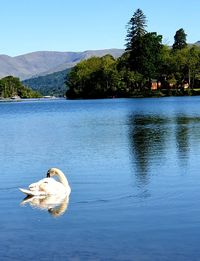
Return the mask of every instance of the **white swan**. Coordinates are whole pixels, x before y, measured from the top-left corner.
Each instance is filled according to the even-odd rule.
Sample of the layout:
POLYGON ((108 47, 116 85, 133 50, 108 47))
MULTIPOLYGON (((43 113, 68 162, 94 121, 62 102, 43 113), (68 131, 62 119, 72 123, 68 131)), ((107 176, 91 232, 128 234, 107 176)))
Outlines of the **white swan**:
POLYGON ((25 189, 19 188, 21 192, 25 193, 26 195, 33 196, 42 196, 51 195, 64 194, 69 196, 70 192, 71 194, 71 189, 68 183, 67 179, 64 174, 60 169, 56 168, 52 168, 48 170, 47 174, 47 178, 42 179, 35 183, 33 183, 29 185, 29 189, 25 189), (57 176, 59 180, 59 181, 54 180, 56 179, 50 178, 53 176, 57 176))

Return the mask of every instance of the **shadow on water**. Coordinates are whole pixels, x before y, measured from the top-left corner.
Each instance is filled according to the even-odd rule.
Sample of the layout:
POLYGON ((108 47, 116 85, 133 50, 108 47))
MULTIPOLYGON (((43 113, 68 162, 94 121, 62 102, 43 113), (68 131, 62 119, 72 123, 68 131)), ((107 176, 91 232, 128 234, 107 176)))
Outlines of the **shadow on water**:
POLYGON ((150 172, 153 165, 158 167, 164 164, 171 164, 170 157, 172 161, 178 160, 181 166, 186 166, 190 156, 190 151, 194 144, 199 143, 200 137, 200 117, 177 114, 172 117, 168 117, 157 115, 139 115, 131 115, 129 118, 129 122, 130 130, 129 128, 130 149, 132 157, 132 162, 138 186, 147 186, 151 178, 150 172))

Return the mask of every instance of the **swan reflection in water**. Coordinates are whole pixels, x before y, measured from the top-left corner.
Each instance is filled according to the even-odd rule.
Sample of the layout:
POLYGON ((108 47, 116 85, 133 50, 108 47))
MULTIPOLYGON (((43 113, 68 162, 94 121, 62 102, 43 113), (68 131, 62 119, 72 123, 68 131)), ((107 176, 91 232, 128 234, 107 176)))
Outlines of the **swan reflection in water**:
POLYGON ((50 168, 47 173, 47 177, 35 183, 30 184, 28 189, 20 188, 19 187, 20 191, 27 195, 27 196, 21 203, 21 205, 28 203, 33 207, 38 208, 44 210, 48 210, 48 212, 54 216, 59 216, 63 214, 66 210, 68 205, 69 200, 69 196, 71 192, 71 188, 70 187, 67 179, 64 174, 60 169, 56 168, 50 168), (56 175, 59 180, 60 181, 55 181, 52 177, 56 175))
POLYGON ((46 196, 28 196, 22 201, 20 205, 22 206, 28 204, 32 207, 37 209, 44 210, 48 211, 53 217, 58 217, 64 214, 67 209, 69 201, 69 196, 62 197, 59 195, 50 195, 46 196))

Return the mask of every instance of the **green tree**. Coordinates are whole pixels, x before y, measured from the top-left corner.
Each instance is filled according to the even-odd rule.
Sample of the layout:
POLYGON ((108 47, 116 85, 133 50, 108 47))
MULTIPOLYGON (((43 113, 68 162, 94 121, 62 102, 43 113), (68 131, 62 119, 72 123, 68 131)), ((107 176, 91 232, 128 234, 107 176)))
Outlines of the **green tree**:
POLYGON ((150 84, 152 78, 156 78, 159 74, 159 70, 161 66, 162 59, 161 58, 161 54, 163 46, 161 42, 162 42, 162 36, 154 32, 147 33, 145 29, 146 25, 146 17, 143 13, 141 9, 137 9, 133 16, 128 24, 128 31, 126 40, 127 40, 126 48, 126 52, 129 54, 128 59, 128 68, 132 71, 136 72, 141 75, 146 79, 147 79, 150 84))
POLYGON ((185 47, 187 48, 178 49, 174 52, 170 52, 170 55, 166 56, 165 65, 165 71, 167 78, 168 81, 174 84, 176 83, 176 87, 180 87, 182 86, 184 82, 188 82, 189 86, 192 88, 194 87, 194 83, 200 71, 199 67, 200 63, 200 48, 196 46, 191 46, 193 47, 185 47))
POLYGON ((175 35, 174 38, 174 43, 172 47, 173 52, 174 51, 182 49, 186 47, 187 47, 186 38, 187 35, 186 34, 183 28, 182 28, 178 30, 177 30, 175 35))
POLYGON ((119 84, 119 88, 122 93, 126 91, 126 92, 130 92, 130 96, 134 95, 134 92, 139 90, 142 85, 143 87, 144 83, 144 77, 139 73, 135 71, 131 71, 129 68, 128 64, 129 60, 129 52, 125 52, 122 56, 118 58, 117 63, 117 67, 119 74, 120 81, 119 84))
POLYGON ((146 25, 146 17, 142 11, 141 9, 137 9, 130 20, 127 26, 128 27, 127 32, 126 40, 127 42, 125 51, 129 53, 129 56, 128 65, 131 70, 137 70, 138 68, 138 63, 140 60, 141 56, 143 52, 141 39, 146 33, 146 29, 145 31, 146 25))
POLYGON ((116 91, 116 87, 119 81, 118 72, 116 66, 116 61, 111 55, 107 55, 101 58, 97 57, 93 57, 87 60, 81 62, 74 67, 69 74, 66 83, 69 88, 66 95, 71 98, 102 98, 114 95, 116 91))
POLYGON ((93 82, 93 73, 100 69, 101 67, 101 61, 99 57, 92 57, 92 58, 82 61, 79 63, 73 68, 72 69, 67 78, 66 83, 69 88, 67 92, 67 96, 71 98, 75 98, 82 97, 90 92, 90 89, 93 88, 94 83, 93 82))
POLYGON ((22 98, 37 98, 42 96, 37 92, 33 90, 22 85, 22 84, 19 79, 19 78, 11 76, 9 76, 2 78, 0 81, 0 96, 3 98, 10 98, 16 95, 22 98))
POLYGON ((171 52, 170 57, 169 64, 168 77, 167 77, 170 83, 171 82, 176 83, 176 87, 181 87, 181 86, 183 82, 186 77, 187 73, 186 62, 187 64, 187 48, 182 48, 184 49, 177 49, 176 52, 171 52))
POLYGON ((157 78, 159 75, 160 70, 162 63, 162 52, 163 46, 161 42, 162 42, 162 36, 154 32, 150 33, 146 33, 140 40, 140 45, 142 48, 142 52, 139 57, 138 55, 136 58, 137 68, 136 70, 144 76, 150 82, 151 82, 151 78, 157 78))
POLYGON ((187 63, 186 63, 188 74, 188 79, 189 87, 191 88, 195 87, 194 86, 195 79, 200 72, 200 48, 196 46, 193 46, 188 50, 187 55, 187 63))
POLYGON ((127 25, 127 31, 126 42, 127 40, 126 47, 126 51, 131 51, 134 49, 136 41, 146 33, 145 27, 147 26, 146 23, 146 17, 141 9, 137 9, 130 20, 127 25))

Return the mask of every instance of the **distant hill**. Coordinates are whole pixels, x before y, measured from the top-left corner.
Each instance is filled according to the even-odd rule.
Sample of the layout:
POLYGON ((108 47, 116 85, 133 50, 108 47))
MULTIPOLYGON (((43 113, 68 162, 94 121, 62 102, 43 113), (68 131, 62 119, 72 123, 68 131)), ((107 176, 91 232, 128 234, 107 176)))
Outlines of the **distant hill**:
POLYGON ((200 41, 196 41, 198 42, 195 42, 195 46, 196 45, 200 46, 200 41))
POLYGON ((62 97, 65 95, 67 89, 65 84, 65 80, 67 76, 71 69, 68 69, 61 71, 50 74, 44 75, 46 76, 41 76, 34 78, 28 79, 21 82, 26 86, 31 88, 36 91, 39 91, 43 96, 49 95, 53 96, 62 97))
POLYGON ((97 56, 100 57, 105 55, 110 54, 115 57, 119 57, 125 51, 122 49, 106 49, 104 50, 99 50, 79 52, 64 52, 44 51, 40 51, 26 54, 14 57, 12 57, 5 55, 0 55, 0 78, 10 75, 18 77, 22 80, 44 75, 65 70, 65 69, 70 68, 74 66, 82 60, 87 59, 93 56, 97 56))
MULTIPOLYGON (((82 52, 68 52, 46 51, 42 51, 34 52, 14 57, 12 57, 5 55, 0 55, 0 78, 10 75, 18 77, 22 80, 29 79, 34 77, 42 76, 56 72, 62 71, 72 67, 82 60, 87 59, 93 56, 101 57, 107 54, 111 54, 113 57, 117 58, 123 54, 124 49, 105 49, 103 50, 90 50, 82 52)), ((196 41, 195 45, 200 45, 200 41, 196 41)))

